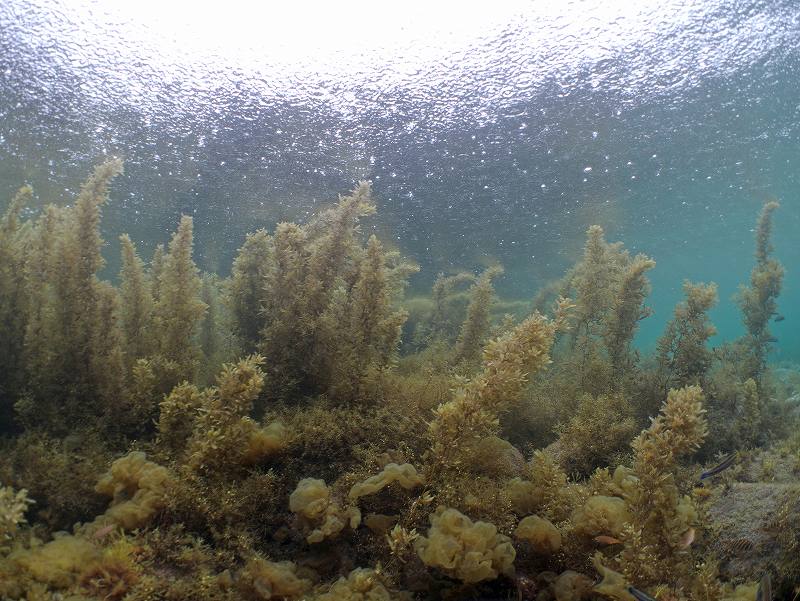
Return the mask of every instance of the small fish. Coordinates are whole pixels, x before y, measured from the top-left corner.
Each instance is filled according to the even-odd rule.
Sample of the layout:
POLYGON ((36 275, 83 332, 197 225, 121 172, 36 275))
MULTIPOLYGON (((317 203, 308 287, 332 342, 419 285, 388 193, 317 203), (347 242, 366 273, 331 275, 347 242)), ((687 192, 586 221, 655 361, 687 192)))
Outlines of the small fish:
POLYGON ((639 590, 632 586, 628 586, 627 591, 638 601, 655 601, 654 598, 639 590))
POLYGON ((736 450, 724 458, 719 464, 712 468, 708 470, 703 472, 700 476, 701 481, 705 479, 720 473, 730 467, 734 462, 738 454, 736 450))
POLYGON ((114 530, 116 526, 114 524, 110 524, 103 527, 98 530, 93 534, 93 538, 97 540, 104 538, 114 530))
POLYGON ((762 577, 759 584, 756 597, 756 601, 772 601, 773 595, 772 597, 771 579, 770 575, 767 571, 762 577))
POLYGON ((623 542, 617 538, 604 534, 599 535, 594 537, 593 541, 602 545, 619 545, 623 542))
POLYGON ((739 538, 732 541, 727 544, 729 550, 734 554, 740 554, 749 551, 753 549, 755 545, 750 539, 744 538, 739 538))
POLYGON ((774 321, 776 322, 780 322, 784 320, 785 320, 785 316, 781 315, 783 314, 778 314, 774 317, 774 321))
POLYGON ((775 336, 770 336, 765 339, 765 342, 770 343, 776 343, 779 341, 778 338, 774 337, 775 336))
POLYGON ((689 547, 695 540, 696 532, 694 528, 689 528, 681 537, 679 542, 679 546, 684 549, 689 547))
POLYGON ((606 545, 610 545, 621 544, 622 541, 614 537, 606 535, 599 535, 592 538, 595 542, 606 545))

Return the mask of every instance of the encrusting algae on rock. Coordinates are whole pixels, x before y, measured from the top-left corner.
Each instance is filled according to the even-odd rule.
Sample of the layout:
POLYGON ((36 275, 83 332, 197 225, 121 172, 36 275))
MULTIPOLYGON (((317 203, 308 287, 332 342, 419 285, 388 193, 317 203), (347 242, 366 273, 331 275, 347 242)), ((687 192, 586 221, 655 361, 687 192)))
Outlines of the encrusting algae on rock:
MULTIPOLYGON (((762 491, 767 476, 793 478, 783 466, 797 449, 778 438, 798 423, 788 410, 792 386, 777 384, 767 357, 784 272, 769 242, 776 203, 766 205, 757 223, 755 265, 738 298, 747 334, 712 351, 709 312, 718 300, 715 284, 684 283, 684 295, 651 357, 642 356, 633 341, 640 321, 651 315, 646 303, 654 261, 607 240, 601 227, 589 227, 581 259, 560 281, 546 284, 535 305, 498 299, 492 284, 503 268, 439 275, 429 298, 403 299, 408 278, 418 268, 362 229, 377 207, 366 181, 303 224, 283 223, 246 235, 228 278, 202 272, 194 260, 193 220, 183 215, 172 238, 157 245, 149 263, 130 237, 122 235, 118 286, 104 280, 100 218, 123 164, 114 159, 98 167, 70 206, 27 210, 34 192, 26 186, 13 198, 0 224, 0 463, 0 599, 150 601, 501 599, 548 601, 633 600, 632 590, 668 601, 755 600, 757 573, 735 571, 736 563, 713 554, 728 541, 715 524, 733 512, 736 477, 746 472, 753 491, 762 491), (736 451, 732 468, 699 482, 699 473, 736 451), (758 452, 764 467, 756 476, 750 468, 758 452)), ((800 572, 790 488, 772 493, 781 532, 770 539, 775 598, 790 598, 791 578, 800 572)))

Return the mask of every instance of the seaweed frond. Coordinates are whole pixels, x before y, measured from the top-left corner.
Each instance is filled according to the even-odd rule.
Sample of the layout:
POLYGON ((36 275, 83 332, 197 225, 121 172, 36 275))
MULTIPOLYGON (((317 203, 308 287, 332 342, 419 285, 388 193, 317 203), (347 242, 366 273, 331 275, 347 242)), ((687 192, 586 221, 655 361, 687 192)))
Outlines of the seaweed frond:
POLYGON ((171 241, 158 278, 158 296, 154 310, 154 326, 157 333, 156 345, 158 354, 175 362, 178 367, 178 381, 193 378, 198 367, 201 355, 197 337, 199 326, 207 307, 200 299, 201 281, 198 270, 192 258, 193 248, 193 221, 191 217, 183 216, 171 241))
POLYGON ((750 354, 743 366, 743 379, 752 378, 759 384, 765 371, 767 355, 774 341, 769 329, 769 322, 777 315, 777 298, 781 292, 784 270, 780 262, 772 256, 773 247, 770 240, 772 227, 772 215, 779 206, 777 202, 772 201, 765 204, 758 218, 756 226, 756 246, 755 255, 756 263, 751 272, 750 285, 740 288, 738 299, 747 333, 743 341, 750 354))
POLYGON ((482 349, 490 330, 490 309, 494 294, 492 281, 503 273, 502 267, 494 266, 485 270, 472 287, 470 291, 470 300, 467 310, 467 314, 460 331, 455 347, 454 362, 470 365, 479 361, 482 349))

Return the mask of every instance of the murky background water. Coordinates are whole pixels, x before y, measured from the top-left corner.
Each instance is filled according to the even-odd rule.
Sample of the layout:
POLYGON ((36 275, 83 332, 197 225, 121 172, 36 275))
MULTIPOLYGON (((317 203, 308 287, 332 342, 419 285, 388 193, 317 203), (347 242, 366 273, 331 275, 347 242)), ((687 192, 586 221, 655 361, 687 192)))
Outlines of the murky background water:
POLYGON ((774 197, 782 202, 774 233, 777 256, 788 267, 780 308, 787 319, 774 326, 782 358, 800 358, 795 322, 800 295, 796 233, 800 227, 800 6, 796 1, 736 1, 642 0, 633 7, 611 2, 497 3, 476 8, 414 1, 380 8, 366 1, 320 7, 300 2, 273 11, 236 2, 187 8, 153 0, 131 3, 5 0, 0 6, 0 194, 7 197, 24 181, 35 185, 40 200, 67 203, 93 165, 109 154, 125 156, 127 176, 116 182, 105 220, 109 278, 117 271, 115 235, 127 230, 147 254, 174 229, 179 213, 194 214, 198 261, 204 269, 225 272, 245 233, 283 219, 299 219, 364 177, 373 180, 381 212, 373 227, 423 266, 412 287, 424 292, 439 270, 474 269, 498 260, 508 269, 497 290, 505 296, 525 298, 576 260, 587 225, 598 223, 629 248, 651 255, 659 264, 651 274, 655 315, 642 323, 641 343, 650 345, 669 317, 684 278, 718 282, 721 303, 712 315, 725 339, 740 334, 738 308, 729 300, 751 269, 753 223, 763 201, 774 197))

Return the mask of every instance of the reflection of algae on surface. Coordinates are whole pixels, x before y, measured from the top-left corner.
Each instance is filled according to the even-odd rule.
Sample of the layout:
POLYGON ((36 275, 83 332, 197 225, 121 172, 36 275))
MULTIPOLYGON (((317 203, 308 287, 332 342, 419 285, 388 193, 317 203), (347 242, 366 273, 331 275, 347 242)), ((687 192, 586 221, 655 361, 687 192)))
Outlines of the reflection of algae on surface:
POLYGON ((403 291, 414 266, 359 231, 362 220, 376 211, 367 182, 303 225, 285 223, 248 235, 227 279, 200 273, 193 260, 192 220, 183 216, 169 245, 159 245, 149 265, 124 235, 118 287, 101 280, 100 210, 122 163, 113 160, 97 168, 70 208, 49 207, 30 220, 21 217, 32 191, 23 187, 0 222, 0 413, 5 423, 0 483, 0 599, 167 599, 174 600, 508 598, 571 601, 599 596, 629 601, 631 584, 660 599, 754 599, 760 572, 771 570, 777 593, 785 597, 800 571, 797 550, 797 443, 776 442, 792 423, 785 399, 794 389, 776 384, 766 360, 784 271, 769 246, 774 202, 766 205, 756 226, 756 264, 739 298, 747 335, 713 352, 706 345, 714 331, 707 314, 717 301, 715 285, 690 283, 652 358, 642 358, 632 343, 639 322, 651 313, 645 304, 653 260, 606 241, 601 227, 590 227, 583 256, 562 280, 547 286, 536 302, 544 309, 560 296, 551 316, 521 313, 522 304, 495 299, 491 282, 502 270, 439 276, 429 299, 413 299, 404 310, 403 291), (693 488, 699 468, 685 463, 739 447, 740 463, 705 487, 693 488), (754 558, 730 556, 739 539, 748 539, 754 558), (774 510, 769 518, 745 505, 758 498, 774 510))

